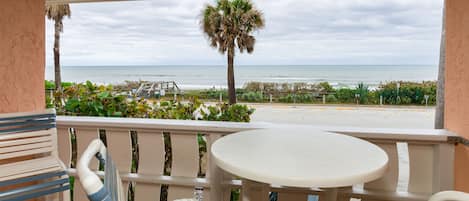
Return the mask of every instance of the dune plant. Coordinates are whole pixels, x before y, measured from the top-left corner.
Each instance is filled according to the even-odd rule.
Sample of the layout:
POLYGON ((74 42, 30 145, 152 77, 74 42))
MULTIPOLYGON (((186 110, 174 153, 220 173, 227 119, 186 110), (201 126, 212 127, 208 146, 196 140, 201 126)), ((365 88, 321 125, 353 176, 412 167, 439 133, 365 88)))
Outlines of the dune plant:
POLYGON ((227 72, 229 104, 235 104, 236 102, 235 82, 234 73, 234 62, 235 50, 237 49, 242 53, 246 51, 251 54, 254 50, 255 38, 251 33, 264 27, 264 21, 263 14, 259 10, 255 8, 252 2, 248 0, 217 0, 215 5, 206 5, 202 12, 202 18, 201 23, 203 31, 208 38, 212 47, 217 48, 220 53, 227 55, 227 64, 228 62, 227 72))
POLYGON ((363 83, 359 83, 356 89, 355 88, 355 93, 359 95, 359 103, 362 104, 366 104, 368 102, 368 98, 369 90, 368 86, 363 83))

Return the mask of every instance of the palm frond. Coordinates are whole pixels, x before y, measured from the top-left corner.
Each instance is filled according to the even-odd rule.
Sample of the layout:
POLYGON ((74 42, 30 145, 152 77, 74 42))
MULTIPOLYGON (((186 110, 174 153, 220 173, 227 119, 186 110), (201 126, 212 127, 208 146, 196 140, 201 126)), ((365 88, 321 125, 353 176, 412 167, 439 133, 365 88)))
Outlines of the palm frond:
POLYGON ((46 5, 45 10, 45 14, 48 19, 53 20, 58 24, 58 31, 62 32, 63 30, 63 25, 62 21, 64 17, 69 17, 70 19, 71 13, 70 6, 67 4, 59 4, 55 5, 46 5))
POLYGON ((211 46, 218 49, 219 52, 223 54, 229 49, 233 49, 237 47, 242 54, 245 51, 252 53, 254 49, 255 41, 255 37, 251 35, 251 32, 264 28, 264 20, 262 12, 256 9, 250 0, 217 0, 215 5, 206 5, 202 13, 201 27, 205 35, 207 36, 211 46))

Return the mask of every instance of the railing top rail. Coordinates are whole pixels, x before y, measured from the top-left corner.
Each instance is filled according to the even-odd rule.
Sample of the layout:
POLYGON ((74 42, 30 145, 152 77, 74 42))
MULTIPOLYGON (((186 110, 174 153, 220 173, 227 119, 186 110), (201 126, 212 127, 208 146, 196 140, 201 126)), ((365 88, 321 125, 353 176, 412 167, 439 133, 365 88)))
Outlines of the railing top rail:
POLYGON ((64 116, 58 116, 57 121, 61 126, 78 127, 120 128, 151 129, 174 130, 189 130, 206 131, 226 133, 235 132, 242 130, 256 129, 263 128, 267 128, 272 124, 266 123, 255 123, 257 124, 249 123, 225 122, 205 121, 183 120, 154 119, 138 118, 118 118, 106 117, 64 116))
POLYGON ((195 131, 213 133, 230 133, 246 130, 268 128, 276 128, 303 127, 324 130, 332 132, 345 134, 366 139, 401 141, 443 142, 451 142, 457 135, 447 130, 431 129, 404 129, 382 128, 341 127, 332 127, 308 125, 286 124, 276 124, 263 122, 247 123, 227 122, 205 121, 183 120, 150 119, 138 118, 119 118, 97 117, 57 116, 57 125, 64 127, 85 127, 108 128, 152 129, 167 130, 195 131))

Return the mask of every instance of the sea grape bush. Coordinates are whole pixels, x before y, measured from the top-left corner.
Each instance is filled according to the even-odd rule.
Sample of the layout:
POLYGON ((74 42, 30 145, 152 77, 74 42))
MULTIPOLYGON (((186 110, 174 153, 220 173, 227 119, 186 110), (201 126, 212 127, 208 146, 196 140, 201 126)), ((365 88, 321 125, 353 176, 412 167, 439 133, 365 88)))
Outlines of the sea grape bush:
MULTIPOLYGON (((230 105, 226 104, 206 105, 196 98, 193 98, 187 102, 175 101, 164 101, 158 102, 127 95, 127 94, 115 91, 112 85, 97 85, 87 81, 86 83, 74 84, 65 88, 61 96, 64 104, 56 104, 56 110, 58 114, 66 115, 81 116, 121 117, 147 118, 166 119, 201 120, 222 121, 250 122, 250 116, 255 110, 244 105, 230 105), (198 108, 206 108, 205 112, 198 108)), ((48 98, 48 106, 53 106, 48 98)))

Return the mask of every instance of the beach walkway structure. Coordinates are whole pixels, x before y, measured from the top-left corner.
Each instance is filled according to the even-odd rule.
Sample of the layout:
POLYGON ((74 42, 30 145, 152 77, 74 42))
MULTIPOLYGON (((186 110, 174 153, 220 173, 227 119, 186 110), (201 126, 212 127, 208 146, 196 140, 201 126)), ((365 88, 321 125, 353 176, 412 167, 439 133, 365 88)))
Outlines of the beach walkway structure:
POLYGON ((181 92, 180 88, 178 86, 175 81, 159 81, 157 82, 143 82, 140 86, 135 93, 138 97, 146 97, 146 98, 158 96, 165 96, 166 92, 170 92, 174 94, 180 94, 181 92))

